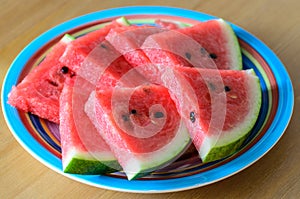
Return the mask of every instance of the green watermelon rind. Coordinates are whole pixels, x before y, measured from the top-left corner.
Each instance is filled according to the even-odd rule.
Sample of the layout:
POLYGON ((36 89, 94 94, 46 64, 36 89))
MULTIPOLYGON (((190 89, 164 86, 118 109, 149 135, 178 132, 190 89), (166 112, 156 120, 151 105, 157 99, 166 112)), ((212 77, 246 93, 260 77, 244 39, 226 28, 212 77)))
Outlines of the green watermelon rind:
POLYGON ((208 138, 204 141, 208 146, 206 150, 201 155, 201 150, 199 153, 201 160, 205 163, 221 159, 229 156, 235 154, 241 146, 249 134, 256 122, 260 111, 261 103, 261 91, 259 79, 255 74, 254 69, 249 69, 247 72, 251 74, 249 79, 248 85, 250 92, 251 90, 251 95, 250 100, 255 101, 252 103, 254 107, 250 107, 250 111, 246 117, 241 125, 230 131, 224 132, 222 134, 227 136, 217 138, 217 142, 215 138, 208 138), (209 143, 214 143, 215 141, 215 144, 212 148, 209 143))
POLYGON ((232 68, 230 69, 241 70, 243 69, 242 60, 241 49, 239 44, 238 39, 233 29, 230 25, 229 23, 222 19, 218 19, 218 20, 223 27, 223 28, 225 35, 227 35, 228 42, 227 43, 228 49, 227 49, 231 54, 232 60, 232 68))
POLYGON ((128 160, 128 167, 123 165, 123 169, 127 176, 128 180, 133 180, 145 176, 154 171, 158 169, 166 166, 174 161, 183 154, 190 145, 191 144, 191 140, 187 129, 182 120, 180 126, 175 137, 174 136, 173 140, 161 149, 150 153, 145 153, 141 154, 142 158, 137 158, 128 160), (132 168, 134 169, 134 172, 131 172, 132 168))
POLYGON ((117 19, 116 18, 116 22, 122 25, 126 26, 130 26, 131 24, 127 18, 123 16, 124 17, 121 17, 117 19))
POLYGON ((210 150, 209 154, 201 159, 203 163, 214 162, 212 161, 220 160, 234 154, 241 146, 244 142, 248 136, 249 133, 246 134, 246 135, 230 143, 225 146, 215 147, 210 150))
POLYGON ((82 157, 76 158, 78 157, 73 157, 64 170, 65 173, 79 174, 90 175, 103 174, 108 173, 112 173, 117 171, 120 170, 118 162, 113 160, 111 161, 100 161, 96 159, 89 159, 91 160, 85 159, 80 158, 82 157))
POLYGON ((69 34, 65 34, 62 38, 61 41, 65 43, 68 43, 74 40, 75 40, 75 38, 69 34))
POLYGON ((110 152, 103 152, 96 155, 97 154, 92 154, 88 152, 84 152, 74 148, 73 150, 68 152, 68 156, 64 158, 63 165, 63 171, 66 173, 78 174, 93 175, 109 173, 115 172, 121 170, 121 168, 118 162, 115 158, 116 157, 112 156, 110 152))

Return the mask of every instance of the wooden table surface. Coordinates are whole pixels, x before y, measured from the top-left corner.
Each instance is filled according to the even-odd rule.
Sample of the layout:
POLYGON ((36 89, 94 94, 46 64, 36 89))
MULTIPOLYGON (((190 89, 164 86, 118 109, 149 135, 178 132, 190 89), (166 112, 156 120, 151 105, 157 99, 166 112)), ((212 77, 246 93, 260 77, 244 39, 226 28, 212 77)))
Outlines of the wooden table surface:
POLYGON ((51 170, 35 159, 22 148, 12 135, 1 113, 0 122, 0 198, 129 198, 255 198, 300 198, 300 138, 299 134, 300 126, 300 75, 299 71, 300 65, 300 15, 298 10, 300 6, 300 0, 238 0, 234 1, 228 0, 221 1, 217 0, 203 1, 196 0, 182 1, 143 0, 119 1, 110 0, 105 1, 93 0, 80 1, 70 0, 55 0, 51 1, 37 0, 22 0, 10 1, 0 0, 0 70, 1 86, 7 70, 15 57, 33 39, 50 28, 72 18, 95 11, 109 8, 133 5, 162 5, 185 8, 206 13, 220 17, 242 27, 259 38, 265 43, 277 54, 284 64, 293 82, 295 97, 294 113, 290 123, 284 135, 274 148, 255 164, 233 176, 219 182, 203 187, 191 190, 174 193, 160 194, 139 194, 118 192, 92 187, 69 179, 51 170))

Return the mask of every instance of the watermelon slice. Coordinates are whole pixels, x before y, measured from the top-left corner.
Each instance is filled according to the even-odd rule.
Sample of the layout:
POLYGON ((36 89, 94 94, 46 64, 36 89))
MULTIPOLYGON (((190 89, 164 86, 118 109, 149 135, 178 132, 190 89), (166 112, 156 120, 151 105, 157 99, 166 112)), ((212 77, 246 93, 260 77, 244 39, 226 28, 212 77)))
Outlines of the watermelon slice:
POLYGON ((242 64, 241 53, 237 38, 230 25, 221 19, 217 19, 199 23, 191 27, 183 28, 171 31, 166 31, 158 34, 154 34, 148 37, 142 47, 142 48, 147 56, 153 64, 158 65, 172 66, 177 65, 190 66, 203 68, 222 69, 242 69, 242 64), (213 62, 209 62, 212 58, 213 62))
MULTIPOLYGON (((200 44, 206 51, 208 53, 209 57, 213 59, 218 69, 227 69, 242 70, 242 61, 241 52, 237 37, 230 25, 222 19, 215 20, 211 20, 183 29, 177 31, 190 37, 200 44)), ((203 48, 202 51, 203 54, 203 48)))
POLYGON ((51 51, 47 54, 46 58, 23 79, 17 86, 13 87, 8 99, 8 103, 17 108, 26 112, 30 112, 42 118, 46 119, 55 123, 59 123, 59 97, 62 90, 65 79, 67 77, 73 76, 74 73, 62 64, 59 60, 60 56, 63 54, 68 43, 69 43, 74 39, 69 35, 65 35, 56 45, 52 47, 51 51))
POLYGON ((120 169, 120 167, 110 148, 98 133, 96 129, 87 116, 84 111, 84 105, 88 98, 89 94, 95 87, 87 81, 77 76, 66 80, 63 90, 60 97, 60 131, 62 154, 63 171, 67 173, 84 174, 100 174, 113 172, 120 169))
POLYGON ((220 159, 228 156, 232 154, 240 147, 257 120, 261 104, 261 90, 259 80, 252 69, 239 71, 237 70, 212 70, 184 67, 177 67, 174 69, 167 70, 162 77, 163 84, 169 91, 171 96, 174 101, 179 112, 188 128, 195 147, 196 147, 203 162, 208 162, 220 159))
POLYGON ((174 103, 170 97, 167 89, 161 86, 160 85, 143 85, 133 88, 116 88, 113 90, 97 90, 95 108, 97 120, 102 128, 102 136, 110 146, 127 176, 128 179, 131 180, 145 175, 172 162, 182 154, 189 145, 190 139, 186 128, 179 116, 174 103))

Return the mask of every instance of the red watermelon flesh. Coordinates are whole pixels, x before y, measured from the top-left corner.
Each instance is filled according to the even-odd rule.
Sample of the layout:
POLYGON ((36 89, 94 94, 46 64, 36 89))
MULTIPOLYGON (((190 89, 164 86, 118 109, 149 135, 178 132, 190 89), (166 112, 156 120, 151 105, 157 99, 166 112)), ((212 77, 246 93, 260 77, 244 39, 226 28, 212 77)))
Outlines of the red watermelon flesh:
POLYGON ((141 72, 150 82, 157 83, 161 83, 157 80, 158 76, 152 74, 159 74, 157 66, 153 65, 152 63, 141 48, 141 47, 145 40, 147 38, 151 35, 166 31, 166 29, 148 26, 140 26, 142 27, 128 28, 126 29, 122 28, 116 28, 110 31, 110 32, 106 37, 109 43, 115 47, 136 70, 141 72))
POLYGON ((140 48, 143 43, 148 36, 164 31, 164 29, 150 26, 143 25, 145 26, 131 26, 124 28, 125 27, 116 28, 112 29, 106 37, 107 40, 122 54, 129 63, 135 67, 138 66, 143 65, 147 65, 151 63, 147 56, 144 53, 140 48))
POLYGON ((157 65, 172 66, 177 65, 198 67, 202 68, 223 69, 242 69, 241 53, 237 39, 232 29, 224 20, 219 19, 217 20, 211 20, 193 25, 195 26, 170 31, 152 35, 148 37, 142 47, 144 51, 153 64, 157 65))
POLYGON ((241 53, 238 42, 237 38, 233 30, 228 23, 221 19, 211 20, 186 28, 178 30, 178 32, 182 33, 190 37, 200 44, 206 51, 209 55, 209 57, 213 59, 218 69, 238 69, 238 70, 242 69, 242 64, 241 53))
MULTIPOLYGON (((127 62, 123 56, 110 45, 107 41, 103 41, 100 46, 93 50, 93 51, 85 61, 81 67, 78 71, 78 75, 82 77, 96 86, 97 81, 99 90, 103 89, 104 90, 111 89, 117 86, 135 87, 136 86, 145 83, 146 79, 139 73, 134 70, 132 65, 127 62), (105 48, 101 47, 101 46, 105 45, 105 48)), ((93 118, 94 113, 92 109, 87 109, 86 111, 89 116, 93 118)), ((90 105, 91 107, 94 105, 90 105)), ((94 125, 98 126, 97 124, 94 125)))
POLYGON ((107 41, 105 39, 106 34, 110 31, 116 28, 123 29, 129 28, 129 26, 114 25, 113 23, 113 27, 109 26, 104 27, 105 31, 101 31, 101 28, 96 35, 98 39, 97 38, 96 42, 93 34, 94 32, 88 34, 77 39, 67 47, 66 53, 59 59, 67 65, 75 70, 77 75, 80 76, 89 81, 95 85, 98 79, 104 72, 108 74, 110 70, 114 70, 114 75, 121 73, 119 72, 126 69, 133 68, 129 64, 119 52, 107 41), (85 48, 86 45, 89 48, 85 48), (71 63, 76 63, 74 65, 71 63))
POLYGON ((59 60, 60 57, 64 52, 67 45, 73 38, 67 34, 62 40, 52 47, 51 51, 47 54, 46 58, 35 68, 15 87, 13 87, 11 92, 9 95, 8 103, 17 108, 26 112, 30 112, 40 117, 59 124, 59 97, 62 90, 64 82, 66 77, 71 77, 74 73, 63 65, 59 60))
POLYGON ((114 49, 114 47, 110 45, 107 41, 103 41, 101 44, 93 49, 81 64, 80 68, 77 69, 76 73, 80 76, 89 81, 93 84, 95 85, 99 78, 106 72, 112 70, 114 71, 114 75, 116 75, 126 68, 128 69, 132 67, 128 64, 128 63, 120 53, 114 49))
POLYGON ((84 106, 88 98, 91 91, 94 90, 94 85, 83 79, 78 76, 66 80, 63 90, 60 97, 60 130, 62 154, 63 171, 68 173, 87 174, 100 174, 114 171, 120 168, 116 160, 109 147, 97 131, 97 130, 84 112, 84 106))
MULTIPOLYGON (((134 68, 134 67, 124 60, 124 57, 120 57, 117 61, 113 62, 110 66, 106 68, 104 72, 99 76, 98 81, 96 88, 98 95, 101 96, 99 99, 102 105, 102 108, 106 113, 111 114, 112 108, 112 104, 113 92, 115 88, 134 88, 141 85, 149 83, 140 73, 138 73, 134 68)), ((94 113, 90 112, 95 110, 86 110, 87 114, 92 117, 94 113)), ((95 124, 98 126, 103 127, 102 125, 95 124)), ((102 129, 101 132, 106 131, 102 129)), ((92 106, 94 105, 89 105, 92 106)))
MULTIPOLYGON (((177 123, 180 119, 179 115, 176 110, 175 104, 170 98, 168 92, 164 87, 153 85, 147 85, 136 88, 129 89, 120 89, 116 88, 115 91, 110 90, 105 92, 97 92, 97 100, 102 109, 106 111, 111 119, 115 124, 113 125, 120 137, 119 141, 123 140, 127 146, 127 149, 133 153, 145 153, 157 150, 170 141, 174 136, 174 130, 178 126, 174 126, 172 129, 168 129, 168 126, 164 126, 161 131, 155 132, 157 126, 151 126, 152 123, 165 123, 172 126, 172 122, 177 123), (161 104, 165 110, 161 109, 158 109, 159 112, 153 112, 148 108, 157 104, 161 104), (167 113, 175 117, 173 118, 167 117, 166 121, 164 116, 162 121, 154 117, 156 113, 160 116, 166 115, 167 113), (142 129, 137 127, 147 127, 151 131, 144 131, 145 135, 142 134, 142 129), (164 142, 158 142, 159 139, 164 139, 164 142), (134 130, 135 125, 138 130, 134 130), (155 133, 154 137, 150 134, 155 133), (128 107, 125 103, 128 102, 128 107)), ((157 130, 160 130, 160 126, 157 130)))
POLYGON ((241 71, 231 70, 212 70, 184 67, 177 67, 173 70, 167 70, 163 76, 163 83, 165 87, 169 89, 170 95, 175 102, 177 108, 189 130, 193 142, 200 154, 200 156, 204 162, 211 161, 225 157, 233 153, 241 145, 243 140, 254 125, 258 116, 261 104, 261 93, 259 81, 253 70, 245 70, 241 71))
POLYGON ((118 21, 113 21, 113 22, 105 26, 104 27, 77 38, 68 45, 64 54, 63 55, 60 59, 60 61, 73 70, 76 71, 81 67, 81 65, 89 54, 105 40, 105 37, 112 28, 114 28, 122 26, 123 25, 117 22, 118 21))
MULTIPOLYGON (((139 73, 137 73, 129 63, 125 60, 123 56, 122 56, 114 60, 108 67, 104 67, 100 70, 104 71, 100 72, 87 73, 91 76, 89 78, 87 74, 83 72, 87 70, 80 69, 80 73, 83 78, 90 82, 95 86, 95 81, 98 81, 98 89, 101 90, 101 89, 105 90, 113 88, 117 86, 135 87, 136 86, 142 84, 146 82, 145 78, 139 73), (90 80, 93 79, 93 81, 90 80)), ((94 118, 95 118, 94 113, 94 109, 91 107, 94 107, 94 100, 92 97, 87 104, 86 113, 91 119, 94 125, 97 127, 99 132, 99 126, 94 118)), ((89 64, 85 67, 88 68, 89 64)), ((107 103, 111 103, 108 100, 107 103)), ((91 93, 90 95, 95 95, 91 93)))

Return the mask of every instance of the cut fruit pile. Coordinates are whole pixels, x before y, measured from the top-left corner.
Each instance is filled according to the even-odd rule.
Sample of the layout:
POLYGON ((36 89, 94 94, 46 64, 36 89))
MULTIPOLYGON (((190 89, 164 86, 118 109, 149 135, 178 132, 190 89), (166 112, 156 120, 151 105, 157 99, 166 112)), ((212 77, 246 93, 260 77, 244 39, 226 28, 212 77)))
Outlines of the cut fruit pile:
POLYGON ((257 120, 261 104, 261 90, 259 80, 252 69, 242 70, 242 58, 237 38, 229 24, 220 19, 201 22, 192 26, 182 27, 175 23, 160 21, 153 25, 132 26, 126 18, 122 17, 104 27, 75 39, 70 35, 65 35, 52 49, 41 63, 35 68, 16 86, 12 88, 8 103, 23 111, 29 112, 60 125, 63 172, 81 174, 102 174, 123 170, 129 180, 139 178, 168 165, 180 157, 191 144, 195 146, 203 163, 209 162, 228 157, 238 151, 257 120))

